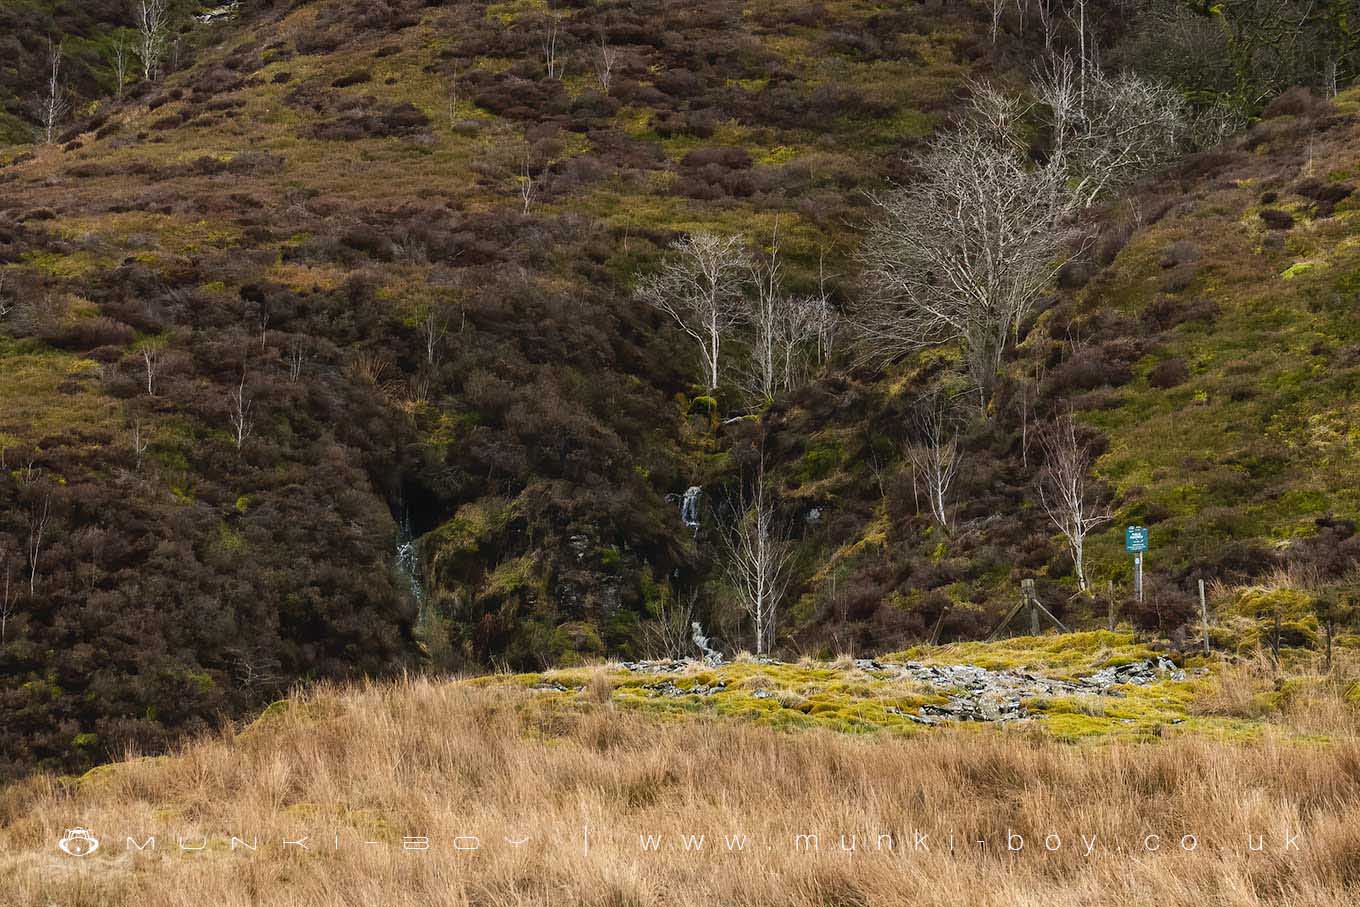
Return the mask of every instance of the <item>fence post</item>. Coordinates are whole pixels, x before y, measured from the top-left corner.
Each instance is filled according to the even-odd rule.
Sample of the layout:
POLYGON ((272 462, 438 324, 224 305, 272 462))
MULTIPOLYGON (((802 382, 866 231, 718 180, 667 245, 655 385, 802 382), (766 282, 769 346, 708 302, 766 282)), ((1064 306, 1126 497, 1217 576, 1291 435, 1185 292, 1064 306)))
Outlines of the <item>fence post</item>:
POLYGON ((1210 653, 1211 647, 1207 614, 1207 606, 1204 580, 1202 578, 1198 580, 1198 589, 1201 607, 1202 626, 1203 638, 1203 648, 1206 656, 1210 653))

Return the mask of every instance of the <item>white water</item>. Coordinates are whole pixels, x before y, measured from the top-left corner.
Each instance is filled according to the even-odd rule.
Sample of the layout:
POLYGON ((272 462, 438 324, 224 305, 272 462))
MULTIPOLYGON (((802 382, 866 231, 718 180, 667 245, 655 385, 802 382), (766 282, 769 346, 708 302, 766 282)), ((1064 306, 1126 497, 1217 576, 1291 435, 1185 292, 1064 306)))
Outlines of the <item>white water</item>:
POLYGON ((697 532, 700 526, 698 510, 698 502, 703 490, 698 486, 690 486, 684 494, 681 503, 681 517, 686 527, 697 532))

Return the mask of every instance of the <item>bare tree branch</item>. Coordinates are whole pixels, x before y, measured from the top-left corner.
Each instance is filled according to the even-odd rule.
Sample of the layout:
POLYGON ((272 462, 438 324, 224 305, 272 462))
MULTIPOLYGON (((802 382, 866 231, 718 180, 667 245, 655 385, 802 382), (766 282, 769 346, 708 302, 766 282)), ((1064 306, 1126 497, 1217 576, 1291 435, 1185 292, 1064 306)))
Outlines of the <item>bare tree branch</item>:
POLYGON ((1089 484, 1088 475, 1091 464, 1090 450, 1078 441, 1075 421, 1070 412, 1061 416, 1038 434, 1046 460, 1037 481, 1040 504, 1054 525, 1068 542, 1080 591, 1088 589, 1084 568, 1084 543, 1091 530, 1112 519, 1112 511, 1089 484))
POLYGON ((245 395, 246 377, 244 371, 241 380, 237 388, 229 395, 229 420, 233 430, 236 449, 241 450, 245 442, 251 434, 253 429, 253 421, 251 415, 253 401, 245 395))
POLYGON ((757 655, 767 653, 774 641, 779 607, 792 577, 791 565, 793 549, 785 528, 778 524, 773 498, 766 486, 763 451, 752 491, 741 493, 733 523, 719 534, 726 553, 725 572, 736 592, 742 608, 752 620, 757 655))
POLYGON ((1103 197, 1124 187, 1172 160, 1188 137, 1189 121, 1183 98, 1173 89, 1128 73, 1111 77, 1087 65, 1080 69, 1068 56, 1051 58, 1035 75, 1032 88, 1047 114, 1052 140, 1051 164, 1067 175, 1067 188, 1081 207, 1090 207, 1103 197))
POLYGON ((134 4, 134 18, 139 35, 138 53, 142 62, 144 78, 149 81, 158 78, 164 58, 169 30, 169 0, 137 0, 134 4))
POLYGON ((611 85, 613 72, 618 63, 618 51, 607 44, 605 36, 601 33, 595 56, 595 68, 598 81, 604 94, 608 95, 611 85))
POLYGON ((961 462, 957 425, 948 400, 942 393, 934 393, 919 398, 913 408, 913 440, 906 445, 905 452, 915 471, 923 479, 932 516, 938 525, 947 532, 951 529, 949 498, 951 487, 961 462))
POLYGON ((724 337, 741 318, 740 276, 745 268, 740 237, 721 237, 705 232, 698 232, 671 244, 672 255, 657 273, 643 278, 636 293, 641 300, 671 316, 681 328, 700 348, 707 387, 711 390, 719 387, 721 343, 724 337))
POLYGON ((62 44, 58 42, 54 44, 49 37, 48 46, 49 74, 42 94, 36 104, 39 121, 43 125, 45 143, 51 145, 54 141, 57 130, 69 110, 69 104, 65 87, 61 80, 62 44))
POLYGON ((984 410, 1008 343, 1065 260, 1063 221, 1069 209, 1058 168, 1029 166, 1013 148, 998 144, 989 128, 973 122, 936 140, 917 164, 923 177, 917 184, 872 197, 880 213, 860 253, 871 292, 860 308, 855 322, 863 339, 866 358, 883 361, 938 343, 960 343, 984 410))

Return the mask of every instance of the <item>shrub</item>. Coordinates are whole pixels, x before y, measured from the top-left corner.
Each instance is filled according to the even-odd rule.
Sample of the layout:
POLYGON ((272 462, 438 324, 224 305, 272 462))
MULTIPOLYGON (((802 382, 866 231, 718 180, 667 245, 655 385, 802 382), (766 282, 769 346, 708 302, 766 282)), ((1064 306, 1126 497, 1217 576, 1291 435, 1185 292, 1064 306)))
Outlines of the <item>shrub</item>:
POLYGON ((1198 602, 1195 596, 1164 579, 1152 574, 1144 577, 1144 600, 1140 602, 1131 597, 1122 604, 1120 611, 1139 629, 1169 635, 1191 622, 1198 613, 1198 602))
POLYGON ((729 146, 705 146, 694 150, 685 155, 681 162, 682 168, 697 169, 712 166, 727 169, 749 169, 752 164, 751 156, 745 148, 729 146))
POLYGON ((1132 379, 1132 372, 1126 363, 1110 356, 1103 348, 1090 347, 1081 349, 1059 366, 1046 382, 1046 394, 1050 396, 1063 396, 1070 393, 1087 391, 1106 386, 1117 387, 1127 383, 1132 379))
POLYGON ((1188 380, 1190 375, 1185 359, 1178 357, 1160 362, 1150 373, 1147 381, 1152 388, 1166 389, 1178 386, 1188 380))
POLYGON ((1193 265, 1183 265, 1172 269, 1164 276, 1159 285, 1159 290, 1164 293, 1173 294, 1179 294, 1188 288, 1199 275, 1200 269, 1193 265))
POLYGON ((358 69, 350 72, 337 78, 331 83, 332 87, 343 88, 371 81, 372 77, 371 71, 364 69, 358 69))
POLYGON ((1294 225, 1294 217, 1288 212, 1277 209, 1264 208, 1259 211, 1259 216, 1269 229, 1276 230, 1290 230, 1294 225))
POLYGON ((1280 620, 1280 645, 1310 647, 1317 645, 1319 627, 1314 609, 1315 599, 1303 591, 1290 588, 1249 587, 1241 591, 1231 606, 1231 613, 1250 620, 1239 640, 1243 646, 1268 648, 1273 644, 1276 618, 1280 620))
POLYGON ((1188 264, 1198 261, 1202 254, 1200 248, 1195 244, 1184 240, 1180 240, 1173 243, 1166 248, 1160 263, 1162 268, 1167 269, 1182 265, 1188 264))
POLYGON ((1219 315, 1219 308, 1216 302, 1209 300, 1198 300, 1187 302, 1164 296, 1156 298, 1145 310, 1143 316, 1145 322, 1156 330, 1167 330, 1182 323, 1198 321, 1212 322, 1219 315))
POLYGON ((105 316, 99 316, 92 318, 81 318, 71 321, 52 339, 53 345, 63 348, 85 351, 101 347, 124 347, 132 343, 136 337, 136 333, 131 326, 105 316))
POLYGON ((1325 102, 1315 97, 1307 87, 1298 84, 1277 96, 1267 105, 1262 113, 1262 119, 1270 119, 1287 116, 1310 116, 1325 108, 1325 102))

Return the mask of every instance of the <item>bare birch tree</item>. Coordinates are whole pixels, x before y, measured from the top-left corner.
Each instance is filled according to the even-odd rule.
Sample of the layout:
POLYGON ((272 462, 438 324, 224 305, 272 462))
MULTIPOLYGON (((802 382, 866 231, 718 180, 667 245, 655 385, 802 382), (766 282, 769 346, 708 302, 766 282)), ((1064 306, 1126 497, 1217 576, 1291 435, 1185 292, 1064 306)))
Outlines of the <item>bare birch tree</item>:
POLYGON ((296 382, 300 377, 308 357, 305 342, 301 337, 295 336, 290 340, 286 357, 288 367, 289 381, 296 382))
POLYGON ((834 310, 816 297, 793 297, 784 292, 783 270, 779 249, 779 236, 776 228, 768 255, 756 255, 749 264, 749 278, 753 291, 748 298, 746 320, 750 327, 749 361, 743 375, 746 390, 757 400, 768 402, 780 391, 791 390, 801 385, 806 376, 806 359, 825 331, 831 329, 826 319, 834 317, 834 310))
POLYGON ((603 34, 601 34, 594 58, 596 75, 602 91, 606 96, 609 92, 612 81, 612 75, 618 61, 618 50, 609 46, 603 34))
POLYGON ((699 347, 703 365, 703 379, 711 391, 719 386, 721 345, 724 337, 741 319, 741 279, 745 266, 741 240, 737 237, 721 237, 705 232, 697 232, 671 244, 672 254, 657 273, 643 278, 636 293, 641 300, 671 316, 681 328, 699 347))
POLYGON ((1077 32, 1079 69, 1078 74, 1078 88, 1082 103, 1084 104, 1087 81, 1087 76, 1092 68, 1091 56, 1088 52, 1087 38, 1088 34, 1086 18, 1087 0, 1073 0, 1066 12, 1067 17, 1077 32))
POLYGON ((1091 486, 1088 476, 1092 461, 1089 449, 1077 438, 1076 425, 1071 413, 1061 416, 1038 434, 1045 460, 1037 481, 1040 504, 1051 521, 1067 541, 1072 555, 1079 589, 1085 593, 1088 585, 1084 570, 1084 544, 1089 532, 1112 518, 1112 511, 1091 486))
POLYGON ((43 92, 36 105, 39 119, 44 131, 44 140, 46 144, 53 144, 57 131, 69 110, 69 104, 65 87, 61 80, 62 43, 53 43, 49 38, 48 45, 48 75, 43 92))
POLYGON ((836 306, 832 302, 826 284, 827 276, 824 269, 824 253, 819 258, 819 275, 818 292, 806 300, 811 312, 816 344, 816 361, 819 366, 825 364, 832 356, 841 318, 836 306))
POLYGON ((793 390, 803 385, 809 378, 811 361, 821 362, 819 351, 824 330, 832 327, 825 323, 828 318, 834 319, 835 313, 821 297, 789 297, 781 307, 777 333, 780 387, 785 390, 793 390))
POLYGON ((448 332, 448 315, 436 304, 432 303, 427 305, 419 323, 419 330, 425 349, 427 365, 432 367, 437 363, 442 343, 448 332))
POLYGON ((557 16, 549 15, 541 41, 542 49, 547 78, 560 80, 564 76, 565 62, 560 55, 559 46, 560 22, 557 16))
POLYGON ((947 532, 951 529, 950 512, 950 491, 961 461, 958 429, 947 398, 939 393, 920 397, 913 408, 912 423, 912 440, 906 445, 905 452, 916 475, 920 476, 925 486, 930 510, 935 522, 947 532))
POLYGON ((936 140, 918 163, 921 181, 871 198, 881 214, 870 230, 860 254, 870 291, 856 318, 867 358, 885 361, 928 346, 954 342, 962 345, 969 374, 985 411, 1008 343, 1066 259, 1062 222, 1067 212, 1060 184, 1063 175, 1054 167, 1032 167, 1011 148, 998 145, 985 129, 972 122, 936 140))
POLYGON ((134 0, 134 16, 138 34, 138 54, 142 63, 144 79, 150 81, 159 77, 164 58, 169 31, 169 0, 134 0))
POLYGON ((782 263, 779 256, 779 240, 776 226, 768 256, 762 255, 754 256, 749 265, 750 282, 754 291, 749 298, 746 319, 751 329, 749 366, 746 381, 748 391, 759 400, 766 402, 772 400, 778 389, 779 377, 778 358, 783 317, 782 309, 788 304, 782 288, 782 263))
POLYGON ((147 346, 142 349, 141 353, 144 364, 147 395, 155 396, 155 380, 159 372, 162 361, 162 351, 158 348, 147 346))
POLYGON ((997 42, 998 35, 1002 18, 1006 8, 1009 4, 1011 0, 989 0, 991 16, 991 24, 990 33, 991 43, 994 47, 997 42))
POLYGON ((135 468, 140 471, 146 453, 149 447, 151 433, 149 429, 144 429, 139 418, 134 418, 131 428, 130 437, 130 445, 134 458, 135 468))
POLYGON ((43 496, 41 504, 34 502, 31 506, 28 518, 28 526, 29 530, 27 544, 28 564, 30 576, 29 589, 30 596, 36 593, 36 577, 39 565, 39 561, 49 524, 51 512, 51 496, 50 492, 43 496))
POLYGON ((251 414, 253 402, 245 393, 246 377, 243 373, 240 383, 234 391, 229 395, 229 419, 233 432, 236 449, 241 450, 245 442, 252 433, 253 425, 251 414))
POLYGON ((532 157, 532 150, 527 141, 522 149, 521 162, 521 170, 518 180, 518 188, 522 203, 522 212, 527 215, 530 211, 539 189, 539 182, 531 169, 532 157))
POLYGON ((17 613, 18 588, 13 584, 13 570, 9 560, 8 552, 0 547, 0 569, 3 573, 2 587, 0 585, 0 645, 7 640, 7 626, 17 613))
POLYGON ((1174 89, 1129 73, 1110 76, 1088 66, 1079 67, 1067 56, 1051 58, 1036 74, 1031 88, 1047 112, 1052 146, 1050 162, 1067 176, 1067 189, 1080 207, 1089 207, 1109 193, 1121 189, 1171 160, 1188 137, 1190 125, 1183 99, 1174 89))
POLYGON ((126 39, 120 35, 113 43, 113 65, 116 82, 116 98, 122 99, 127 78, 129 48, 126 39))
POLYGON ((1056 22, 1053 9, 1053 0, 1033 0, 1036 13, 1043 31, 1045 51, 1051 53, 1056 35, 1056 22))
POLYGON ((720 533, 726 555, 725 573, 735 590, 742 608, 751 619, 754 633, 756 654, 766 654, 774 641, 779 607, 790 582, 793 548, 784 528, 778 524, 773 496, 766 487, 763 452, 751 493, 742 492, 731 524, 720 533))
POLYGON ((691 625, 697 611, 698 593, 696 589, 681 595, 677 593, 675 598, 663 597, 658 603, 655 619, 647 625, 647 634, 650 648, 654 657, 664 659, 680 659, 693 652, 694 646, 691 625))

